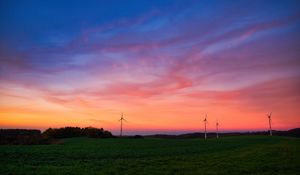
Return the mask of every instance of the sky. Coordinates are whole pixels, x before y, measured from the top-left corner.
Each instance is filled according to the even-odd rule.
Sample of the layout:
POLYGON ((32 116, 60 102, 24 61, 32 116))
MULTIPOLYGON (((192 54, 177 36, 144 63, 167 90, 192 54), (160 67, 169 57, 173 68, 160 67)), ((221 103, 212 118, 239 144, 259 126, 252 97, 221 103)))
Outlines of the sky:
POLYGON ((122 111, 126 120, 124 124, 124 134, 174 133, 195 132, 202 132, 204 128, 203 118, 207 113, 208 131, 215 132, 215 122, 219 122, 221 131, 243 131, 268 130, 267 114, 272 112, 272 129, 284 130, 300 127, 300 4, 298 0, 224 1, 205 0, 201 1, 151 0, 127 0, 75 1, 61 0, 29 1, 1 0, 0 8, 0 128, 30 128, 41 129, 71 126, 104 128, 118 135, 120 126, 119 119, 122 111))

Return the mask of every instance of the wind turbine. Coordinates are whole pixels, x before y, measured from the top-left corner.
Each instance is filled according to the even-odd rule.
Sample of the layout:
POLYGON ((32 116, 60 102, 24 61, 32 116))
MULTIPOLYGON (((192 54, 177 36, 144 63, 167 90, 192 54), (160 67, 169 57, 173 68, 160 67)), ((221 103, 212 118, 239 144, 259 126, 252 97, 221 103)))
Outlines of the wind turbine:
POLYGON ((267 116, 269 120, 269 130, 270 136, 272 136, 272 132, 271 119, 272 111, 269 115, 268 113, 267 116))
POLYGON ((216 138, 219 138, 219 123, 217 119, 216 124, 216 138))
POLYGON ((120 137, 122 137, 123 127, 123 120, 126 121, 123 116, 123 111, 121 114, 121 117, 119 121, 121 122, 120 129, 120 137))
POLYGON ((204 122, 205 130, 205 141, 207 138, 207 131, 206 127, 207 123, 207 115, 206 113, 204 121, 202 122, 204 122))

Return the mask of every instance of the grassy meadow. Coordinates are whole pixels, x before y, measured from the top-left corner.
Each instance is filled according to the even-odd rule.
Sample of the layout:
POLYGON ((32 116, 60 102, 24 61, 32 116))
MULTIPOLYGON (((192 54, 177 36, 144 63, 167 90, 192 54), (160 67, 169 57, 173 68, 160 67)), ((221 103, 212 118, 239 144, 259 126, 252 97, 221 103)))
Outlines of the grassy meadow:
POLYGON ((281 174, 300 174, 300 139, 287 137, 249 136, 237 136, 235 137, 226 137, 218 139, 210 139, 206 140, 200 139, 169 139, 147 138, 142 139, 124 138, 99 139, 83 138, 78 138, 64 139, 61 144, 45 145, 0 145, 0 175, 10 174, 14 175, 23 174, 131 174, 194 174, 281 174))

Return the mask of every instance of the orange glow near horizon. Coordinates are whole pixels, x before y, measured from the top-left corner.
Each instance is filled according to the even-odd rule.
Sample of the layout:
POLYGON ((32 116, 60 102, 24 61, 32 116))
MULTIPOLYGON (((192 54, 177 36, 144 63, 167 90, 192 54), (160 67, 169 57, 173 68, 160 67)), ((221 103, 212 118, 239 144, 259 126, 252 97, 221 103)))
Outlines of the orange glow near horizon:
MULTIPOLYGON (((42 92, 27 89, 25 94, 20 88, 14 96, 8 95, 15 93, 10 90, 6 94, 2 93, 2 99, 5 99, 0 108, 0 126, 3 128, 35 128, 43 130, 50 127, 54 128, 58 127, 71 126, 88 127, 86 126, 101 127, 110 130, 117 134, 119 129, 119 119, 121 111, 123 111, 128 122, 124 122, 125 134, 127 129, 128 134, 137 133, 149 133, 175 131, 189 132, 203 132, 203 119, 206 112, 208 115, 208 130, 214 133, 216 119, 220 124, 220 130, 227 131, 267 130, 268 126, 267 113, 272 110, 273 114, 273 128, 276 130, 284 130, 294 128, 300 126, 299 123, 297 103, 293 98, 284 100, 276 103, 268 103, 264 101, 252 101, 253 96, 269 92, 256 92, 263 89, 269 91, 269 85, 263 84, 250 88, 240 90, 224 92, 204 92, 199 94, 187 95, 184 93, 178 93, 177 96, 153 97, 149 97, 145 98, 130 94, 122 95, 122 98, 116 97, 112 99, 94 99, 94 96, 84 96, 76 94, 72 94, 68 95, 68 99, 61 100, 44 97, 42 92), (96 106, 103 103, 104 110, 96 106)), ((271 86, 280 89, 281 85, 293 87, 293 81, 278 81, 276 87, 272 84, 271 86)), ((272 93, 271 99, 277 95, 272 93)), ((292 87, 290 93, 294 93, 292 87)))

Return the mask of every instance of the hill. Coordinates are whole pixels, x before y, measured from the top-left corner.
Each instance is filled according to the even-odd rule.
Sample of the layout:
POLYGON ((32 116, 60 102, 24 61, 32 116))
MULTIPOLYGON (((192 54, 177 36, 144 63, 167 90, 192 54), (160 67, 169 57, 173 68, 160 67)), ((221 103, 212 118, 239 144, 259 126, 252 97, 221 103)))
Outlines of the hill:
MULTIPOLYGON (((198 132, 194 132, 196 133, 189 133, 177 135, 158 134, 152 135, 148 135, 145 137, 160 138, 174 138, 178 139, 191 138, 202 138, 204 137, 204 133, 198 132)), ((231 132, 219 133, 220 138, 221 137, 236 136, 241 136, 260 135, 269 135, 269 132, 267 131, 253 131, 251 132, 231 132)), ((272 131, 274 136, 283 136, 296 137, 300 137, 300 128, 296 128, 286 131, 278 131, 274 130, 272 131)), ((212 132, 208 132, 210 133, 207 133, 208 138, 211 138, 216 137, 216 133, 212 132)))

